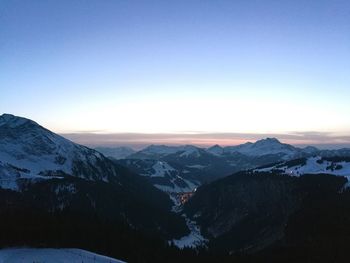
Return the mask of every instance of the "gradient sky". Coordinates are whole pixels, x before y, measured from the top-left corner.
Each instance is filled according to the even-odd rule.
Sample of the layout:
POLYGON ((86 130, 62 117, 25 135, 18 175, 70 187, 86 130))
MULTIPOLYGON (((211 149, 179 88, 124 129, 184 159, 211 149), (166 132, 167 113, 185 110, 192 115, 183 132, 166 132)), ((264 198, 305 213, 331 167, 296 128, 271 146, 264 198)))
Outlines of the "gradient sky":
POLYGON ((325 0, 286 0, 174 1, 138 1, 122 0, 104 1, 0 0, 0 113, 10 113, 33 119, 55 132, 64 133, 90 133, 107 134, 111 133, 198 134, 212 134, 210 140, 215 141, 213 134, 292 134, 296 135, 323 134, 315 137, 313 143, 349 143, 350 121, 350 1, 325 0))

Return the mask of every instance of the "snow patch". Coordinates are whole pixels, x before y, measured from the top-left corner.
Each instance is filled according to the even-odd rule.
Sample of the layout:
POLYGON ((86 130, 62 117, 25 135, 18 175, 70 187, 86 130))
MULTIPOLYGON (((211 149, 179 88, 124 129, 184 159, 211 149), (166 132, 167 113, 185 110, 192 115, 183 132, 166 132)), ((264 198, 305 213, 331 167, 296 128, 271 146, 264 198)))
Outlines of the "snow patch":
POLYGON ((175 179, 171 179, 171 182, 173 186, 166 185, 154 184, 154 186, 160 190, 165 192, 169 194, 169 195, 173 193, 191 192, 195 189, 200 185, 199 183, 195 183, 185 179, 178 177, 185 182, 187 186, 183 187, 182 187, 175 183, 175 179))
POLYGON ((166 175, 170 175, 170 173, 176 171, 173 167, 171 167, 168 163, 160 161, 157 161, 152 167, 152 168, 154 171, 154 173, 152 173, 149 175, 146 176, 155 177, 165 177, 166 175))
POLYGON ((57 263, 117 263, 124 263, 122 261, 109 257, 93 253, 85 250, 79 249, 69 249, 67 248, 63 249, 41 248, 43 249, 33 248, 11 248, 7 249, 0 249, 0 263, 23 263, 34 262, 57 263))
POLYGON ((200 228, 196 223, 196 222, 188 219, 184 213, 182 216, 185 217, 186 223, 189 229, 190 229, 190 233, 186 236, 185 236, 180 239, 173 239, 171 242, 176 246, 179 248, 184 248, 186 247, 195 248, 199 246, 205 246, 208 241, 207 239, 206 239, 201 235, 200 228))
POLYGON ((193 165, 188 165, 185 167, 198 169, 203 169, 207 167, 208 166, 197 164, 193 165))
POLYGON ((289 167, 287 165, 279 164, 269 167, 257 169, 253 171, 262 172, 271 172, 275 170, 279 171, 287 175, 294 176, 299 176, 305 174, 329 174, 338 176, 342 176, 346 177, 349 182, 350 176, 350 162, 343 161, 337 162, 325 160, 318 156, 314 156, 316 157, 311 157, 307 159, 305 164, 300 164, 289 167), (334 169, 330 169, 330 167, 334 167, 334 169), (335 169, 336 165, 338 167, 335 169))

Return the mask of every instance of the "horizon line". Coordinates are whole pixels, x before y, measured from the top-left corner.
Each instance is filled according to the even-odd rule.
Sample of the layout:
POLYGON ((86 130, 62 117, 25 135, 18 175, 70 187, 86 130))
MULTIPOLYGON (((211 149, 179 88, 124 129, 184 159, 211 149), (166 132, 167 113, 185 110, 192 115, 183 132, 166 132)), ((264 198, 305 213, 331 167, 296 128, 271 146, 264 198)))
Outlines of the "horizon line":
POLYGON ((312 146, 320 148, 326 148, 330 149, 350 147, 350 135, 339 135, 329 132, 322 132, 308 131, 306 132, 278 133, 203 133, 140 133, 109 133, 81 132, 59 133, 60 135, 69 139, 77 143, 93 147, 116 147, 125 146, 136 149, 141 149, 152 144, 157 145, 167 145, 171 146, 182 145, 193 145, 206 148, 217 144, 221 146, 233 146, 249 142, 253 142, 267 138, 276 138, 283 143, 289 144, 301 147, 312 146))

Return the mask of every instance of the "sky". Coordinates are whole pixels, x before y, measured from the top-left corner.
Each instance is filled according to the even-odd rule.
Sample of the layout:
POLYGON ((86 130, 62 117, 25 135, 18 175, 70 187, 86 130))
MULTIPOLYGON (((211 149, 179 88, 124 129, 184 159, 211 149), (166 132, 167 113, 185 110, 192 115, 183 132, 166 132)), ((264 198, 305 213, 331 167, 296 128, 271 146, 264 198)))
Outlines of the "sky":
POLYGON ((158 1, 106 0, 44 1, 0 0, 0 113, 10 113, 32 119, 52 130, 80 142, 86 141, 90 144, 154 143, 235 144, 272 135, 290 143, 299 144, 350 144, 350 1, 344 0, 238 0, 158 1))

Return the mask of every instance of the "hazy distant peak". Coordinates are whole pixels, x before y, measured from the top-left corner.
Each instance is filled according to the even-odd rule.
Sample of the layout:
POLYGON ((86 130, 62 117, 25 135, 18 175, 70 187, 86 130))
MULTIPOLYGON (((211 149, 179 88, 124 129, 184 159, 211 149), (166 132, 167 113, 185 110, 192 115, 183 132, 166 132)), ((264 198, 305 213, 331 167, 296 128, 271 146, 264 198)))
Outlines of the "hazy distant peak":
POLYGON ((224 152, 229 153, 237 152, 245 155, 252 156, 261 156, 271 154, 281 154, 287 156, 293 156, 297 154, 299 150, 291 145, 282 143, 276 138, 267 138, 256 141, 255 143, 249 142, 240 145, 234 146, 229 146, 224 148, 224 152))
POLYGON ((216 144, 212 146, 207 149, 208 151, 215 150, 223 150, 223 147, 219 146, 221 145, 216 144))
POLYGON ((143 152, 156 153, 169 153, 177 151, 178 147, 173 146, 161 145, 155 145, 153 144, 147 147, 142 150, 143 152))
POLYGON ((94 149, 100 152, 104 155, 108 157, 111 157, 115 159, 122 159, 127 157, 132 154, 136 152, 136 151, 129 147, 122 146, 120 147, 97 147, 94 149))
POLYGON ((199 148, 193 145, 186 145, 180 148, 183 148, 183 150, 198 150, 199 148))
POLYGON ((223 154, 224 150, 224 148, 217 144, 216 144, 213 146, 208 148, 207 151, 208 152, 215 155, 219 155, 223 154))
POLYGON ((256 141, 255 144, 282 144, 277 138, 273 138, 267 137, 267 138, 256 141))
POLYGON ((310 154, 318 153, 319 151, 319 149, 313 146, 307 146, 301 150, 303 150, 303 152, 310 154))

